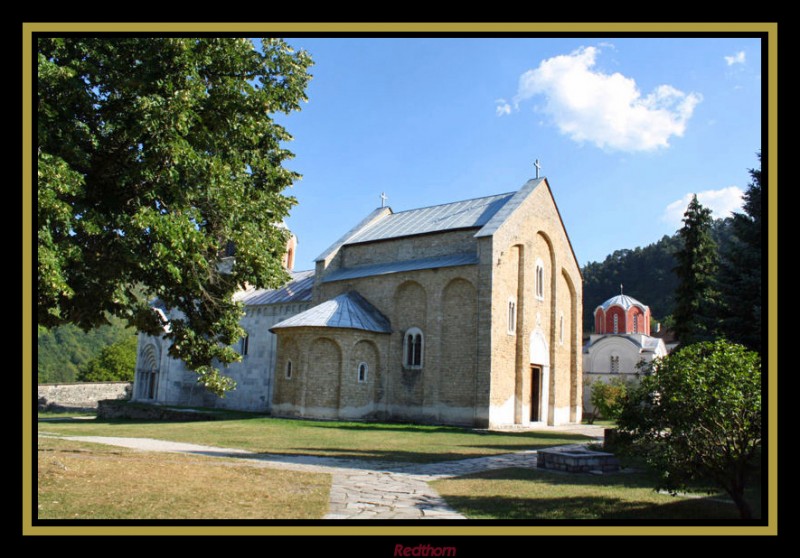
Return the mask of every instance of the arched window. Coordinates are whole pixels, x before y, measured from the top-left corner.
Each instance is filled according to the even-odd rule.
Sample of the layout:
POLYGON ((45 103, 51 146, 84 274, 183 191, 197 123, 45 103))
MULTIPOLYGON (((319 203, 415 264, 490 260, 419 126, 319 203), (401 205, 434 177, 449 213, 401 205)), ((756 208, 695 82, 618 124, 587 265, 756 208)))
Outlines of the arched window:
POLYGON ((610 359, 610 372, 613 374, 618 374, 619 372, 619 356, 611 356, 610 359))
POLYGON ((535 288, 536 298, 543 300, 544 298, 544 268, 543 263, 541 259, 537 259, 535 269, 535 288))
POLYGON ((245 334, 245 336, 241 339, 240 348, 240 353, 243 357, 248 355, 249 347, 249 334, 245 334))
POLYGON ((508 327, 507 331, 509 335, 513 335, 516 331, 517 314, 516 307, 516 303, 514 299, 510 297, 508 304, 508 327))
POLYGON ((418 328, 410 328, 405 334, 404 341, 404 345, 403 363, 406 368, 413 368, 417 369, 422 368, 424 347, 424 337, 422 331, 418 328))
POLYGON ((616 334, 618 333, 618 326, 619 328, 618 319, 618 314, 614 314, 613 319, 613 333, 616 334))
POLYGON ((638 314, 634 314, 633 319, 633 333, 638 333, 638 314))
POLYGON ((358 383, 365 383, 367 380, 368 370, 368 366, 366 362, 361 362, 358 366, 357 373, 357 377, 358 383))
POLYGON ((286 367, 285 376, 287 380, 288 380, 292 379, 293 367, 292 361, 291 360, 287 360, 286 367))

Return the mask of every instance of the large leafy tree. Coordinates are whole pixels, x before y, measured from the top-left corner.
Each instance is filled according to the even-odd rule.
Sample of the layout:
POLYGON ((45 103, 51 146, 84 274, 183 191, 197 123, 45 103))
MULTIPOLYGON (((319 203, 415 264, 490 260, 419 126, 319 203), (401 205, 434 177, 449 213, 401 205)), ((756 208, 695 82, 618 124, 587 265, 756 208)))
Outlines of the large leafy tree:
POLYGON ((750 170, 752 180, 744 196, 744 213, 735 213, 731 221, 732 237, 721 252, 719 275, 719 288, 724 305, 721 309, 721 326, 727 338, 761 352, 762 265, 761 168, 750 170))
POLYGON ((644 458, 660 475, 658 487, 674 491, 711 484, 726 490, 737 506, 742 518, 751 518, 752 510, 744 495, 747 483, 760 468, 762 432, 761 399, 761 364, 759 355, 740 345, 721 340, 687 346, 665 357, 654 360, 639 387, 631 390, 618 418, 619 441, 627 453, 644 458))
POLYGON ((198 38, 105 37, 101 38, 38 38, 37 159, 38 323, 48 327, 72 322, 86 329, 105 323, 108 315, 119 316, 146 333, 165 333, 172 342, 169 354, 185 361, 207 388, 220 395, 233 384, 212 365, 238 359, 231 345, 243 334, 238 325, 242 310, 230 297, 241 286, 275 287, 287 279, 281 263, 286 233, 279 226, 296 200, 283 193, 299 176, 282 165, 292 154, 282 144, 292 138, 270 115, 298 110, 305 96, 310 58, 278 39, 198 38), (157 297, 172 316, 169 326, 149 307, 148 300, 157 297), (224 260, 227 245, 236 246, 235 261, 224 260), (144 297, 137 296, 133 286, 143 289, 144 297))
POLYGON ((690 344, 695 342, 712 340, 716 333, 716 324, 719 300, 719 294, 716 288, 716 277, 718 266, 718 260, 716 244, 712 236, 713 221, 710 210, 700 204, 694 194, 684 215, 683 226, 678 233, 683 245, 675 255, 677 265, 674 270, 678 278, 678 283, 675 295, 674 330, 681 344, 690 344))

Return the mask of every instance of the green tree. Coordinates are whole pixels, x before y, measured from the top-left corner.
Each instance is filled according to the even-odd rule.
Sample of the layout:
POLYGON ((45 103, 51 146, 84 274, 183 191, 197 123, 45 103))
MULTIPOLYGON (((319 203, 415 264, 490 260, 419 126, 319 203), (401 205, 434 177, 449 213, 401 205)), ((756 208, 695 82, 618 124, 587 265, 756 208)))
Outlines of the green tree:
POLYGON ((658 487, 674 491, 692 488, 698 482, 710 482, 726 491, 737 505, 742 518, 751 518, 751 509, 744 496, 746 486, 753 473, 760 469, 761 441, 761 364, 759 355, 740 345, 721 340, 687 346, 665 357, 654 360, 639 387, 630 392, 617 421, 620 442, 625 453, 642 457, 660 474, 658 487))
POLYGON ((296 201, 283 193, 299 176, 282 165, 292 154, 282 146, 292 136, 269 115, 297 111, 305 97, 310 59, 304 51, 295 52, 281 39, 261 39, 258 44, 242 38, 46 38, 38 38, 37 161, 38 323, 49 327, 72 322, 86 330, 107 322, 107 316, 119 316, 138 329, 151 334, 164 333, 162 321, 147 301, 157 297, 170 312, 170 355, 183 360, 208 390, 221 395, 233 385, 211 363, 230 363, 240 358, 231 345, 243 335, 238 323, 243 309, 231 297, 240 286, 277 287, 288 278, 281 264, 286 232, 279 226, 296 201), (235 260, 225 260, 228 245, 236 246, 235 260), (145 296, 136 296, 133 285, 140 287, 145 296))
MULTIPOLYGON (((732 239, 722 247, 719 274, 719 288, 723 303, 720 314, 722 329, 728 339, 743 344, 756 351, 761 351, 762 264, 761 253, 762 249, 761 192, 761 169, 750 169, 751 181, 744 196, 744 213, 735 213, 731 221, 732 239)), ((758 153, 759 163, 762 155, 758 153)))
POLYGON ((137 339, 136 335, 131 335, 123 340, 107 346, 100 351, 99 355, 88 362, 78 375, 78 380, 88 382, 119 381, 133 381, 136 363, 137 345, 137 339))
POLYGON ((712 236, 712 228, 713 222, 710 209, 703 207, 694 195, 684 215, 683 226, 678 233, 683 245, 675 255, 678 264, 674 270, 678 278, 675 309, 673 315, 675 332, 680 342, 687 345, 699 341, 712 340, 716 333, 716 320, 719 294, 715 287, 718 261, 715 241, 712 236))
POLYGON ((622 410, 622 407, 628 392, 632 388, 633 384, 621 377, 614 377, 608 382, 598 380, 592 383, 590 400, 593 407, 593 418, 617 419, 622 410))

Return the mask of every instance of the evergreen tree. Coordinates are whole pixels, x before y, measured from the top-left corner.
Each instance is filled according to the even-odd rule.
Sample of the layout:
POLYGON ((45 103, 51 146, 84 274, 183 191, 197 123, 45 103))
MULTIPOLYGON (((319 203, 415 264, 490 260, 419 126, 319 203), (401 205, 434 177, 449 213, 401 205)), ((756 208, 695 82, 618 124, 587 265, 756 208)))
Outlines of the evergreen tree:
MULTIPOLYGON (((750 169, 752 180, 744 196, 744 213, 735 213, 731 221, 732 237, 721 251, 719 286, 723 304, 720 311, 721 327, 726 337, 735 342, 740 343, 756 351, 761 351, 761 285, 762 273, 761 250, 762 243, 761 226, 761 169, 750 169)), ((762 155, 758 153, 759 163, 762 155)))
POLYGON ((678 234, 684 246, 675 254, 678 264, 674 269, 679 281, 676 291, 676 304, 673 316, 675 332, 680 342, 685 345, 700 341, 712 340, 716 333, 716 322, 719 294, 715 287, 718 264, 716 244, 712 236, 712 224, 711 210, 702 206, 694 195, 684 215, 683 225, 678 234))

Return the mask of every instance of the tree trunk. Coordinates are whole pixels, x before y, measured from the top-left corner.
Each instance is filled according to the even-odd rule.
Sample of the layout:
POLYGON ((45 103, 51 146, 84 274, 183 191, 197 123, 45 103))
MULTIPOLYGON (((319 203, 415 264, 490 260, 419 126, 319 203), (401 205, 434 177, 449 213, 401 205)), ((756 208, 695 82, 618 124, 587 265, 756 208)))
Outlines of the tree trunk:
POLYGON ((745 500, 744 496, 744 492, 743 488, 736 487, 736 489, 730 492, 730 494, 739 511, 741 519, 745 519, 747 520, 752 519, 752 511, 749 503, 745 500))

